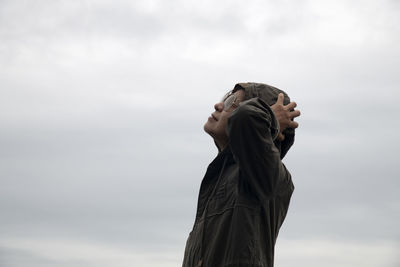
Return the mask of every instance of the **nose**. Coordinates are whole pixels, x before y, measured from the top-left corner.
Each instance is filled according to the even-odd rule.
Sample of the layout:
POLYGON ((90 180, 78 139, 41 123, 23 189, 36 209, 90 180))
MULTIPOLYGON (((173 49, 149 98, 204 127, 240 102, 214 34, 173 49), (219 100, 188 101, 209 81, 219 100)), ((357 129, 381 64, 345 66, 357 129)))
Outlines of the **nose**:
POLYGON ((214 106, 215 110, 221 112, 222 111, 224 107, 224 103, 222 102, 218 102, 220 103, 216 103, 214 106))

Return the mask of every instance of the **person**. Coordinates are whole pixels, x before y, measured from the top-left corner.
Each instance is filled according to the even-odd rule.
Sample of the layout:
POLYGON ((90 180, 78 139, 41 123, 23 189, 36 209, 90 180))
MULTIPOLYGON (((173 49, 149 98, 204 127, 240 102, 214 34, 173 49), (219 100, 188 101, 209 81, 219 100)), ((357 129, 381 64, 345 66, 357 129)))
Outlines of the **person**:
POLYGON ((280 89, 261 83, 239 83, 218 103, 214 105, 215 110, 204 125, 204 129, 213 139, 218 149, 218 155, 209 165, 201 184, 194 226, 187 239, 182 267, 272 267, 274 262, 274 248, 279 230, 286 216, 294 186, 289 172, 281 161, 294 142, 294 133, 299 124, 292 119, 300 115, 300 111, 294 109, 297 103, 291 102, 287 94, 280 89))

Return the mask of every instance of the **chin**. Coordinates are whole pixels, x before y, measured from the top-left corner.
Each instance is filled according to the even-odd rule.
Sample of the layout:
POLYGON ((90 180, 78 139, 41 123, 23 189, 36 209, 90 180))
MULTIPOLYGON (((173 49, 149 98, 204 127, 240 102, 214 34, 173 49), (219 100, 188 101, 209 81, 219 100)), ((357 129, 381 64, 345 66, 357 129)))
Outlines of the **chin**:
POLYGON ((213 133, 213 131, 211 125, 207 122, 206 122, 203 127, 203 130, 212 137, 214 136, 213 133))
POLYGON ((208 122, 206 122, 203 127, 203 129, 206 133, 210 134, 210 128, 208 124, 208 122))

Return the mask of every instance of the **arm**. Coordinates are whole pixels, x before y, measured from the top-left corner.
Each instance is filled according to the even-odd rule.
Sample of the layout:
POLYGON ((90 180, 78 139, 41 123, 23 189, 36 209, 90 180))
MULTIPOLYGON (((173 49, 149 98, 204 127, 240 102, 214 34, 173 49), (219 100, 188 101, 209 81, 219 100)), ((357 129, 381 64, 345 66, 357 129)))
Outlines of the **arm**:
POLYGON ((280 132, 279 124, 273 111, 265 102, 258 98, 252 98, 252 99, 242 102, 238 108, 234 111, 228 121, 227 132, 229 138, 229 142, 234 158, 238 162, 241 172, 241 179, 249 186, 250 190, 256 194, 259 199, 264 199, 269 198, 277 194, 281 183, 290 181, 290 175, 283 164, 280 159, 280 152, 275 146, 273 142, 280 132))

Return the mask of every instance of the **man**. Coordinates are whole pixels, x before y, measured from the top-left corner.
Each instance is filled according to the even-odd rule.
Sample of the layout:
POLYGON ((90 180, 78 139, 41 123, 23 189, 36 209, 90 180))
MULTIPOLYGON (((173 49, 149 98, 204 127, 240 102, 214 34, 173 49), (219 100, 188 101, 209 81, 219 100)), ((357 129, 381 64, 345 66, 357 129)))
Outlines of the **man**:
POLYGON ((273 267, 274 257, 274 247, 279 229, 282 224, 287 212, 291 195, 294 189, 290 174, 281 161, 294 141, 294 130, 299 124, 292 119, 300 115, 295 102, 290 102, 289 97, 282 91, 269 85, 257 83, 241 83, 235 85, 234 89, 226 95, 222 101, 214 106, 215 110, 204 125, 204 129, 214 140, 219 152, 217 156, 208 167, 200 188, 195 223, 186 244, 183 267, 203 266, 208 267, 273 267))

